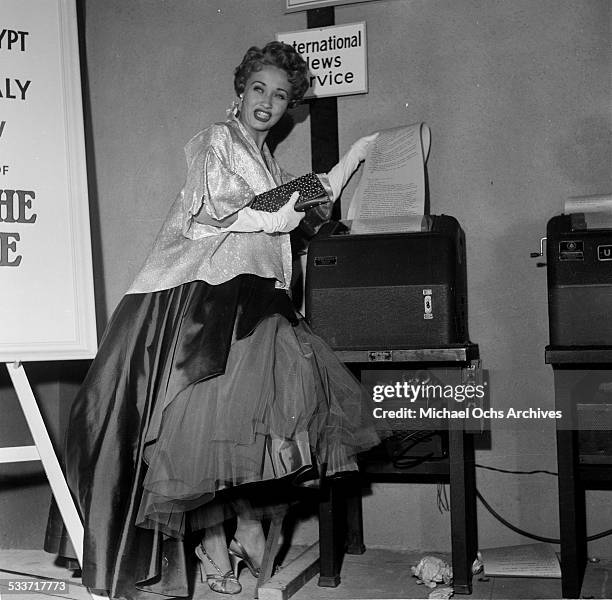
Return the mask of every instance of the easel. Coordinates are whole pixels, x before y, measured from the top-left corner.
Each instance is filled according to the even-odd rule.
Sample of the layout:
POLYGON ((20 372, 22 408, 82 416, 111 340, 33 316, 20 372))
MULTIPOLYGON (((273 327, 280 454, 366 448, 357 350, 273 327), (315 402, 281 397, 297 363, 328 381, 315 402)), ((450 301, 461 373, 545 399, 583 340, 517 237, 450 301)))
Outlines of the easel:
MULTIPOLYGON (((64 476, 23 366, 19 361, 11 363, 5 363, 17 395, 18 400, 35 444, 31 446, 10 447, 0 448, 0 464, 41 460, 46 475, 77 556, 78 561, 82 566, 83 556, 83 545, 84 533, 83 526, 64 476)), ((107 598, 106 596, 90 593, 93 600, 107 598)))

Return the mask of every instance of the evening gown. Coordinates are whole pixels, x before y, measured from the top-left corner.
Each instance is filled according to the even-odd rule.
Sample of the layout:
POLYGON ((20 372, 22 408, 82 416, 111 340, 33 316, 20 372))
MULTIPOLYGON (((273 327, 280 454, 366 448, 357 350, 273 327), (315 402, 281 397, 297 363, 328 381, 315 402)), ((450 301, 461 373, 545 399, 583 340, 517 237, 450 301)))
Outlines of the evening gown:
MULTIPOLYGON (((87 587, 107 591, 113 597, 144 598, 153 593, 182 597, 189 594, 184 538, 194 529, 194 523, 206 523, 206 505, 232 494, 247 497, 274 481, 303 482, 311 478, 336 475, 357 469, 356 455, 380 442, 371 412, 371 400, 360 384, 294 309, 286 289, 278 288, 278 278, 242 271, 214 284, 197 277, 150 291, 136 289, 125 295, 113 314, 84 383, 72 407, 66 442, 67 478, 84 522, 83 582, 87 587)), ((172 244, 182 244, 171 217, 153 256, 172 257, 172 244)), ((230 122, 228 147, 233 153, 252 151, 237 124, 230 122)), ((255 233, 247 242, 266 244, 286 248, 289 240, 255 233)), ((200 242, 202 251, 216 243, 209 256, 221 256, 221 239, 200 242)), ((274 164, 268 155, 266 168, 274 164)), ((273 181, 260 184, 269 188, 273 181)))

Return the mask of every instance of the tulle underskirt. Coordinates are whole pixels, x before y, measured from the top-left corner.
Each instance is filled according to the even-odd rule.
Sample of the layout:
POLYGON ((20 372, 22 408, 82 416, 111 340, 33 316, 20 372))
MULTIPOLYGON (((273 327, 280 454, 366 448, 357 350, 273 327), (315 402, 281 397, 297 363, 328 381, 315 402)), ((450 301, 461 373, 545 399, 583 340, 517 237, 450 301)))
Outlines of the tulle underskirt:
POLYGON ((185 512, 194 510, 212 500, 217 492, 246 484, 296 476, 307 479, 311 475, 332 475, 357 469, 355 455, 377 443, 378 439, 373 429, 365 426, 369 402, 363 388, 323 341, 311 332, 303 320, 294 327, 281 315, 265 317, 250 336, 232 343, 224 374, 195 383, 184 390, 165 408, 157 440, 146 449, 145 458, 148 468, 143 484, 143 493, 136 521, 139 526, 158 527, 168 535, 181 536, 185 526, 185 512))

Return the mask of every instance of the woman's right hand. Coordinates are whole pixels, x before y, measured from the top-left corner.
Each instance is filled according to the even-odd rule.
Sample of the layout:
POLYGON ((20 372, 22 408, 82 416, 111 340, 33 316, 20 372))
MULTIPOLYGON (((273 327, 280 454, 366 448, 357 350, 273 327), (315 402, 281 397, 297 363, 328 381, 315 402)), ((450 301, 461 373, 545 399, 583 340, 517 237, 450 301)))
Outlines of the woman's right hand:
POLYGON ((276 231, 283 233, 289 232, 296 228, 305 215, 305 212, 297 212, 294 207, 299 198, 299 191, 294 191, 288 202, 284 205, 276 212, 270 214, 277 216, 278 220, 278 228, 276 231))

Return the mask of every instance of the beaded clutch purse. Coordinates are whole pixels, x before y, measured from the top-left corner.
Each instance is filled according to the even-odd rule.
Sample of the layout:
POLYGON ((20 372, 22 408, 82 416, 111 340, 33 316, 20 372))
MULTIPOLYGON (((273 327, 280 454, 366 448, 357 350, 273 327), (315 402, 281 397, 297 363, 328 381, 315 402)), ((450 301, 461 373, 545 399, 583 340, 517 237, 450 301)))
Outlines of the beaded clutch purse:
POLYGON ((308 174, 301 176, 287 183, 255 196, 250 205, 252 209, 268 212, 275 212, 289 201, 292 194, 297 191, 301 194, 295 206, 295 210, 301 212, 307 209, 330 201, 325 189, 318 178, 313 172, 308 174))

